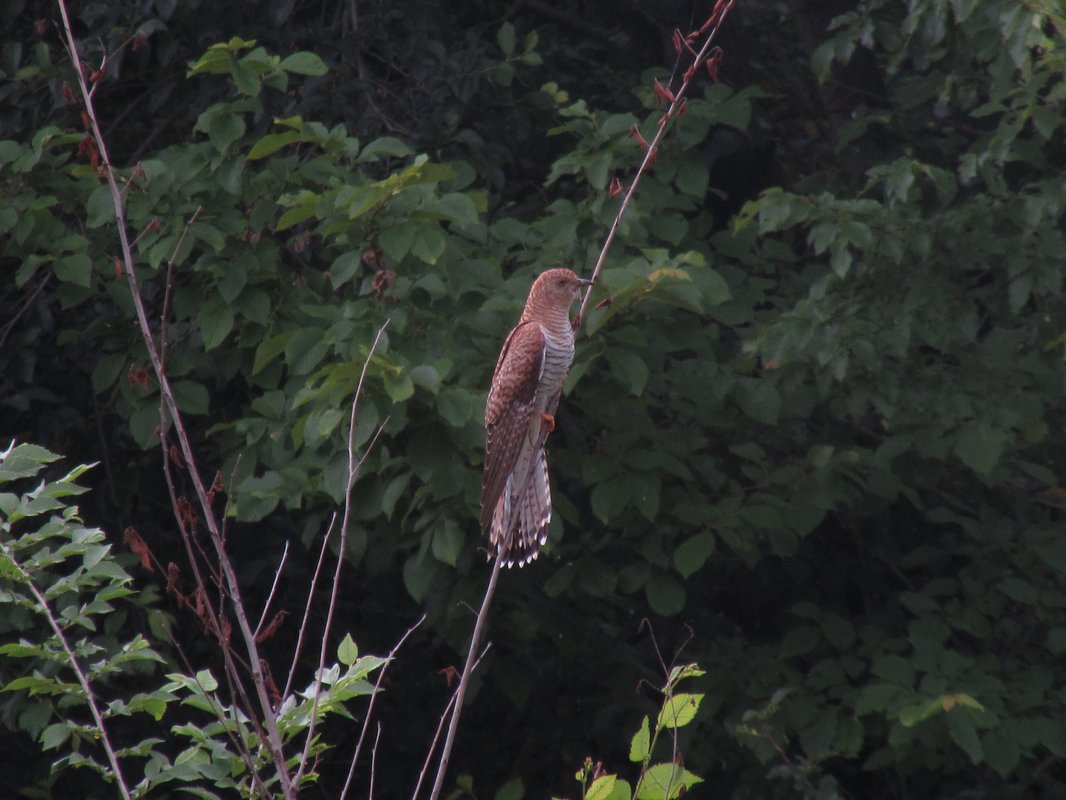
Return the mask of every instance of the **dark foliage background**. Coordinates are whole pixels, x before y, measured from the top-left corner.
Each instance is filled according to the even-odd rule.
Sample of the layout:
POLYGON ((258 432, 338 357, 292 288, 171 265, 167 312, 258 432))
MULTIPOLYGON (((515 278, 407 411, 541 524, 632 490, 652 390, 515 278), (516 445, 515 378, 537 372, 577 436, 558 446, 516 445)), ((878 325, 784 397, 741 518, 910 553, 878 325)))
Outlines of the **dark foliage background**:
MULTIPOLYGON (((622 769, 631 733, 651 704, 639 681, 661 682, 654 644, 702 664, 705 702, 684 747, 686 764, 707 779, 695 790, 714 797, 1056 797, 1066 790, 1066 685, 1059 665, 1066 643, 1063 459, 1066 155, 1062 8, 1047 0, 741 2, 724 27, 721 83, 703 83, 636 199, 596 294, 614 301, 588 318, 551 451, 557 511, 544 557, 502 577, 484 661, 452 764, 482 798, 519 776, 529 797, 575 793, 571 775, 587 754, 622 769)), ((360 415, 360 446, 385 422, 361 477, 342 601, 343 626, 367 652, 384 653, 424 610, 430 617, 394 666, 380 708, 379 797, 408 796, 448 692, 442 669, 458 664, 488 572, 476 526, 484 392, 500 344, 538 270, 564 262, 587 272, 618 204, 609 181, 630 179, 641 153, 628 129, 655 130, 654 78, 672 78, 671 33, 704 19, 707 3, 282 2, 270 4, 99 0, 71 9, 89 62, 110 53, 96 97, 115 163, 123 168, 145 299, 158 316, 167 261, 189 216, 203 207, 178 258, 169 361, 203 464, 227 477, 234 506, 230 545, 245 585, 266 595, 284 541, 291 545, 281 604, 299 613, 317 541, 342 496, 347 405, 376 328, 391 320, 360 415)), ((78 109, 63 99, 71 75, 49 2, 8 1, 0 19, 0 434, 99 464, 82 514, 115 537, 133 525, 165 561, 180 557, 159 465, 158 399, 113 260, 117 247, 109 196, 88 161, 78 109)), ((35 743, 42 716, 12 696, 0 705, 3 759, 26 767, 0 777, 5 796, 36 785, 42 796, 70 796, 35 743)), ((193 662, 209 667, 216 656, 191 619, 162 598, 123 617, 148 632, 171 619, 193 662)), ((289 623, 269 645, 281 669, 296 636, 289 623)), ((347 763, 322 762, 322 796, 331 796, 347 763)), ((347 745, 356 730, 341 725, 327 733, 347 745)), ((21 665, 0 663, 5 683, 21 665)))

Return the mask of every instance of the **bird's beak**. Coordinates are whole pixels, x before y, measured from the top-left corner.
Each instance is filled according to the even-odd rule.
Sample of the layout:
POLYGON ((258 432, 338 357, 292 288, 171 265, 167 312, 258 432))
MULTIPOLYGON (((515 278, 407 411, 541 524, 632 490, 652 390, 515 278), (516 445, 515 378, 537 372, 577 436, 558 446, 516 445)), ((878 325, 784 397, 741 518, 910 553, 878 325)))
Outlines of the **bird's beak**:
POLYGON ((593 279, 578 278, 579 285, 584 286, 593 286, 593 279))

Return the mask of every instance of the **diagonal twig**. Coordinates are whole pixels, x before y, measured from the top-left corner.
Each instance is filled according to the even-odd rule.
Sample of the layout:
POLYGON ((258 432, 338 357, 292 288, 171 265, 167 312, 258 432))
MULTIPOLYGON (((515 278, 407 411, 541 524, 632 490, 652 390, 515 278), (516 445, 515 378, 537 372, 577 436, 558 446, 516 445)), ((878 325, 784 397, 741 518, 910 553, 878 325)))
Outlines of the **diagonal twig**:
MULTIPOLYGON (((378 675, 374 688, 369 701, 360 735, 354 750, 346 780, 338 800, 345 800, 350 787, 372 715, 374 706, 386 671, 400 648, 411 634, 426 620, 427 616, 423 614, 417 622, 407 630, 390 652, 378 675)), ((371 775, 371 786, 370 795, 373 796, 373 760, 372 758, 371 775)), ((373 752, 376 752, 377 740, 376 738, 373 752)), ((380 737, 380 723, 377 730, 380 737)))
POLYGON ((626 193, 609 229, 594 267, 591 277, 593 284, 587 288, 583 297, 576 320, 575 331, 584 319, 591 295, 623 217, 636 191, 641 179, 655 160, 659 145, 668 127, 668 122, 676 117, 686 101, 686 96, 699 67, 706 62, 712 52, 718 31, 725 18, 735 5, 735 0, 718 0, 709 22, 704 28, 709 28, 704 44, 694 57, 693 65, 686 71, 681 84, 659 124, 656 133, 648 145, 643 159, 626 193))
POLYGON ((471 641, 455 698, 455 702, 432 791, 429 800, 437 800, 441 791, 462 710, 466 689, 472 672, 477 649, 487 616, 488 609, 495 589, 503 561, 502 556, 498 554, 494 562, 493 568, 471 637, 471 641))

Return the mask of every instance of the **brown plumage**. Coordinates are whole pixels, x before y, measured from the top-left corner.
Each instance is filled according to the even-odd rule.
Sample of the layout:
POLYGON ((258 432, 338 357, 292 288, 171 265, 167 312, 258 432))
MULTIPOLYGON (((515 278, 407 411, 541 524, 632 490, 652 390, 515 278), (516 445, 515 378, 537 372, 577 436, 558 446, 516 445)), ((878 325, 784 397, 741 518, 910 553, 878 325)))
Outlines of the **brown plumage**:
POLYGON ((577 277, 569 268, 546 270, 534 282, 518 325, 508 334, 496 366, 486 405, 486 448, 482 493, 481 528, 489 533, 491 555, 499 555, 506 566, 526 564, 538 555, 552 513, 544 444, 554 425, 554 415, 574 353, 574 337, 568 311, 580 288, 591 282, 577 277))

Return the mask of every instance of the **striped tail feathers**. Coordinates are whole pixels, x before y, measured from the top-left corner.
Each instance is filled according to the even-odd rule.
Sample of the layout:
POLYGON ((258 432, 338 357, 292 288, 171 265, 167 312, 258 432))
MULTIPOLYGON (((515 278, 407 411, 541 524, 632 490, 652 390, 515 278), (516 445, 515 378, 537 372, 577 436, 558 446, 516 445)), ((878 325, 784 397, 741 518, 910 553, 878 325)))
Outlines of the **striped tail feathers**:
POLYGON ((493 551, 499 554, 504 566, 510 567, 516 564, 521 567, 535 559, 547 537, 547 528, 551 518, 551 496, 545 450, 542 446, 535 455, 528 479, 520 495, 515 490, 512 477, 508 479, 506 490, 501 495, 493 514, 490 536, 493 551))

